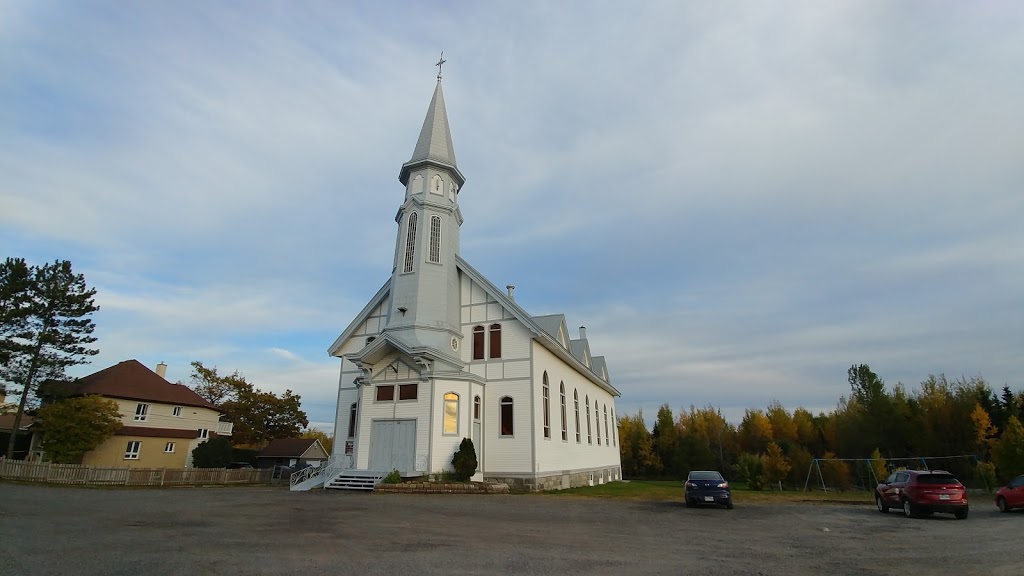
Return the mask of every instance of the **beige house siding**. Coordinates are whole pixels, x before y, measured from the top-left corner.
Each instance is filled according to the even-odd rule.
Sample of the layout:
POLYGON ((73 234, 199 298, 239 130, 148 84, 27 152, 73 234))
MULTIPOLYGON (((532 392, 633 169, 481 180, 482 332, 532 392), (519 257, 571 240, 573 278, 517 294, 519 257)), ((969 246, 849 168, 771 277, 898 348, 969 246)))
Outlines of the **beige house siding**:
POLYGON ((212 432, 217 431, 220 414, 214 410, 208 408, 112 398, 110 399, 117 402, 124 426, 141 426, 153 428, 163 428, 181 430, 197 430, 204 427, 212 432), (145 420, 135 420, 136 411, 139 404, 148 404, 148 412, 145 420), (181 415, 177 417, 173 415, 175 407, 179 407, 181 415))
POLYGON ((167 438, 115 435, 108 439, 99 446, 85 455, 82 461, 82 465, 102 467, 142 467, 157 468, 161 467, 176 468, 185 468, 191 440, 186 438, 167 438), (125 459, 126 449, 130 441, 137 441, 141 442, 138 459, 125 459), (172 442, 176 445, 174 453, 164 453, 165 447, 168 442, 172 442))

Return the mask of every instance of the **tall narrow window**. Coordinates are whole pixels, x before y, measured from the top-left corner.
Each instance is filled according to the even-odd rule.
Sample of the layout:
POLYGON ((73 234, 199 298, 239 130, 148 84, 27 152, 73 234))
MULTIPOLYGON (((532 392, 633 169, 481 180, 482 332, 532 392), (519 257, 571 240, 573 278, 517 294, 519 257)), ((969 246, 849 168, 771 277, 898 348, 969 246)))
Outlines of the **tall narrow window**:
POLYGON ((350 406, 350 420, 348 426, 348 430, 347 437, 352 439, 355 435, 356 428, 357 408, 357 404, 353 402, 350 406))
POLYGON ((440 263, 441 235, 441 220, 440 216, 431 216, 429 247, 429 261, 433 263, 440 263))
POLYGON ((588 445, 593 443, 592 437, 592 433, 590 413, 589 400, 589 396, 586 396, 585 399, 586 417, 588 436, 588 445))
POLYGON ((550 439, 550 430, 549 387, 548 376, 546 372, 543 373, 543 385, 542 389, 543 401, 543 434, 545 439, 550 439))
POLYGON ((567 441, 567 429, 566 406, 566 399, 564 382, 560 382, 560 405, 561 427, 561 437, 563 441, 567 441))
POLYGON ((480 421, 481 416, 481 400, 480 396, 475 396, 474 399, 473 416, 474 420, 480 421))
POLYGON ((444 411, 443 434, 448 435, 458 435, 458 413, 459 397, 457 394, 449 392, 444 395, 444 411))
POLYGON ((492 324, 490 327, 490 358, 494 359, 497 358, 501 358, 501 324, 492 324))
POLYGON ((595 399, 594 414, 596 427, 597 445, 601 445, 601 423, 599 418, 598 403, 595 399))
POLYGON ((611 412, 612 430, 612 434, 613 446, 617 446, 617 422, 614 415, 614 409, 612 409, 611 412))
POLYGON ((476 360, 484 359, 484 346, 485 330, 483 326, 476 326, 473 330, 473 359, 476 360))
POLYGON ((575 434, 576 442, 579 443, 581 442, 580 424, 580 415, 579 408, 578 391, 574 390, 574 398, 575 420, 575 434))
POLYGON ((418 215, 414 211, 410 216, 408 221, 405 257, 403 272, 408 273, 413 271, 416 233, 418 215))
POLYGON ((605 430, 605 434, 606 444, 611 444, 611 438, 609 434, 608 417, 607 405, 603 405, 603 417, 605 430))
POLYGON ((505 396, 500 399, 500 436, 514 436, 514 431, 513 418, 514 414, 513 409, 513 398, 505 396))

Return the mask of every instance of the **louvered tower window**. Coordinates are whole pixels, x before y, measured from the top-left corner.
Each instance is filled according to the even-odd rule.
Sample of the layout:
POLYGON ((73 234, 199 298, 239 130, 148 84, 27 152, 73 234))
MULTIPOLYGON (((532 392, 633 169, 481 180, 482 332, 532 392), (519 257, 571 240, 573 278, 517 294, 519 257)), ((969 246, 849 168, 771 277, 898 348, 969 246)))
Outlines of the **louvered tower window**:
POLYGON ((413 268, 415 245, 416 232, 418 217, 417 213, 412 213, 409 218, 408 225, 406 246, 403 272, 407 273, 412 272, 413 268))
POLYGON ((441 241, 441 218, 438 216, 432 216, 431 219, 429 248, 429 261, 433 263, 440 263, 441 241))

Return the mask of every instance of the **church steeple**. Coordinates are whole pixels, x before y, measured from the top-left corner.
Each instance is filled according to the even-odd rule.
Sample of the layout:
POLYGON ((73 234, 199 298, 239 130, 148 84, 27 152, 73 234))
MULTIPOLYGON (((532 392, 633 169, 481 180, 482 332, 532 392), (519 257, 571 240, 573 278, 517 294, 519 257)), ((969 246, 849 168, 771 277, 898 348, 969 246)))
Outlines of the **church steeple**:
POLYGON ((465 179, 457 167, 440 78, 439 78, 412 155, 409 161, 402 165, 399 177, 400 182, 404 185, 408 185, 409 176, 413 170, 426 164, 432 164, 439 167, 448 169, 460 187, 465 183, 465 179))

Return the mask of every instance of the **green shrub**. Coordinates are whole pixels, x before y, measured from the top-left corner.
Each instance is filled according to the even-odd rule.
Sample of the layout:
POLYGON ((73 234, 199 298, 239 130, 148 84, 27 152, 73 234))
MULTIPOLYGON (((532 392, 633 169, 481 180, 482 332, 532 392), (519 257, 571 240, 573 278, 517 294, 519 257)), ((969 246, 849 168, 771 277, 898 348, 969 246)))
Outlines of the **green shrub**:
POLYGON ((464 482, 469 480, 476 471, 478 464, 476 453, 472 441, 468 438, 464 438, 461 443, 458 451, 453 455, 452 462, 455 472, 456 480, 464 482))
POLYGON ((758 491, 763 489, 764 481, 762 474, 762 459, 757 455, 745 452, 740 454, 734 467, 737 478, 741 481, 747 483, 749 489, 758 491))
POLYGON ((382 478, 382 483, 389 484, 394 484, 401 483, 402 479, 401 472, 395 469, 382 478))
POLYGON ((198 445, 192 452, 193 460, 193 466, 197 468, 223 468, 232 461, 232 449, 231 442, 226 437, 218 436, 198 445))

